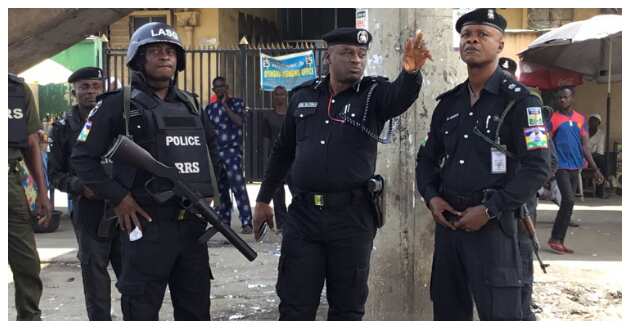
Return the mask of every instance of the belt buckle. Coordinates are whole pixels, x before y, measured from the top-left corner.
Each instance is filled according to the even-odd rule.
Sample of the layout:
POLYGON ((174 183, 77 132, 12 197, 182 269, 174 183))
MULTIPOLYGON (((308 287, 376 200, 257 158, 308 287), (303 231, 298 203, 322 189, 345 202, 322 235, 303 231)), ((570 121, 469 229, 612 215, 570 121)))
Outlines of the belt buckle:
POLYGON ((322 207, 324 206, 324 196, 320 194, 314 194, 313 197, 313 201, 314 205, 322 207))
POLYGON ((179 221, 183 221, 185 219, 185 215, 186 211, 185 209, 181 209, 178 214, 177 219, 179 221))

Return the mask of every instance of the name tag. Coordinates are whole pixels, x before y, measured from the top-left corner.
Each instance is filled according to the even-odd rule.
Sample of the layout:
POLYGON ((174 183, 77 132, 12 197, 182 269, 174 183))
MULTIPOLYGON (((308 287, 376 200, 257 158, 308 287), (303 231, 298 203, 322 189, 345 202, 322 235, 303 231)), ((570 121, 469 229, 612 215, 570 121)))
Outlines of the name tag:
POLYGON ((318 106, 318 102, 302 102, 298 103, 298 108, 316 108, 318 106))
POLYGON ((507 166, 506 155, 495 147, 491 147, 491 173, 494 174, 501 174, 506 173, 507 166))

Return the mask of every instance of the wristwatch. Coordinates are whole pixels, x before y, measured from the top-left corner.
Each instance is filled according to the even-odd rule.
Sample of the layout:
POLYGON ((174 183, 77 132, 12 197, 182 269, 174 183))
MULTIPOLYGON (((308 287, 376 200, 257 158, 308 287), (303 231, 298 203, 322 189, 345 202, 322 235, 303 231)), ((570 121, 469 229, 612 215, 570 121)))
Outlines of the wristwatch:
POLYGON ((490 209, 487 206, 483 205, 485 213, 489 219, 490 220, 496 219, 497 218, 497 214, 496 214, 490 209))

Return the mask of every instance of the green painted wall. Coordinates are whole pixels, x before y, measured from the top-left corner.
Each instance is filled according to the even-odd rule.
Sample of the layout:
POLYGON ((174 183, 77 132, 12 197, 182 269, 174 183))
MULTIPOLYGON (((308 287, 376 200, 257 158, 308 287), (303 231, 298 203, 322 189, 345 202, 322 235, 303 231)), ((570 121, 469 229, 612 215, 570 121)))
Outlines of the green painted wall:
POLYGON ((52 57, 51 59, 72 71, 74 71, 80 68, 88 66, 94 66, 101 67, 101 58, 100 60, 102 45, 102 41, 98 38, 89 38, 91 39, 86 39, 59 53, 52 57))
MULTIPOLYGON (((88 38, 60 52, 50 59, 64 66, 73 72, 83 67, 90 66, 101 67, 102 41, 98 38, 88 38)), ((72 105, 72 98, 70 92, 71 88, 69 84, 65 83, 49 84, 39 86, 38 93, 40 117, 44 118, 46 114, 55 114, 67 111, 72 105)))

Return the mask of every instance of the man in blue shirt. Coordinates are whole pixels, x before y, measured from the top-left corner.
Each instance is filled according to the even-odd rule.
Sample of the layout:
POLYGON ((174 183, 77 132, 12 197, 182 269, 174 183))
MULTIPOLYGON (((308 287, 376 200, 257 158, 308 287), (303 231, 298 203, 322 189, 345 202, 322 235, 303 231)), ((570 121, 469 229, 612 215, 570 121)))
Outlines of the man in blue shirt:
POLYGON ((221 204, 217 210, 225 224, 230 225, 232 205, 229 194, 230 189, 235 197, 242 225, 242 234, 252 234, 252 215, 242 167, 242 146, 244 103, 242 99, 230 97, 229 92, 229 87, 226 83, 225 78, 218 76, 212 82, 214 92, 216 96, 216 100, 207 106, 206 112, 210 120, 214 125, 218 136, 217 140, 219 155, 225 165, 227 173, 229 186, 219 183, 219 189, 221 193, 221 204))
POLYGON ((574 204, 574 199, 579 178, 578 174, 580 169, 584 167, 584 159, 588 161, 589 166, 595 170, 595 177, 598 183, 603 182, 603 177, 599 169, 593 160, 589 146, 588 130, 585 117, 574 109, 574 87, 561 87, 556 94, 557 111, 552 114, 550 122, 550 129, 558 160, 558 169, 556 173, 556 177, 562 197, 560 207, 556 217, 550 239, 548 243, 549 247, 558 254, 573 253, 573 251, 565 246, 564 241, 570 221, 574 204))

